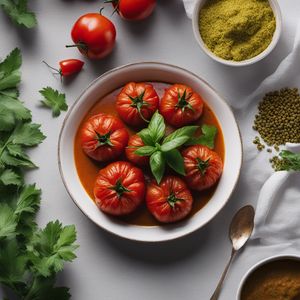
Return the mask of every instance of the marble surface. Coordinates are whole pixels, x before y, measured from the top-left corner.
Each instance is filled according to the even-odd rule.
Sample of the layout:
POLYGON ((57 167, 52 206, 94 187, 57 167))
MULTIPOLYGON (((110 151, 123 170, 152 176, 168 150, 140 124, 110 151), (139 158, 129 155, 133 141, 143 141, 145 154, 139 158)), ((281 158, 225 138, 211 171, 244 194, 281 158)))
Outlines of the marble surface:
MULTIPOLYGON (((262 80, 272 73, 291 50, 296 28, 296 22, 300 12, 300 2, 296 0, 279 0, 284 20, 282 36, 276 49, 264 60, 252 66, 240 68, 227 67, 214 62, 201 51, 193 37, 191 22, 186 16, 181 0, 159 0, 155 13, 147 20, 140 23, 128 23, 119 19, 117 15, 111 17, 117 28, 117 46, 110 56, 101 61, 87 61, 84 70, 74 79, 65 81, 62 85, 41 62, 45 60, 52 65, 65 58, 82 58, 76 49, 66 49, 64 45, 70 43, 70 30, 75 20, 84 13, 97 11, 102 5, 102 1, 70 0, 31 0, 32 9, 37 12, 39 24, 34 30, 20 29, 12 26, 7 17, 0 13, 0 57, 3 58, 16 46, 21 48, 23 55, 21 97, 32 111, 34 121, 42 124, 42 130, 48 136, 42 145, 30 152, 34 161, 40 168, 27 174, 27 182, 35 182, 43 191, 43 199, 37 222, 43 227, 48 221, 58 218, 65 224, 76 224, 80 247, 77 252, 78 258, 74 263, 66 265, 64 272, 59 275, 59 283, 71 287, 72 299, 107 300, 164 300, 169 299, 208 300, 215 287, 224 266, 230 254, 230 246, 227 236, 228 226, 233 215, 237 209, 247 203, 255 205, 259 190, 251 188, 251 178, 245 178, 243 170, 238 187, 229 202, 219 215, 203 229, 179 240, 161 244, 148 244, 136 243, 120 239, 104 232, 86 218, 71 201, 61 181, 57 164, 57 144, 59 131, 64 117, 53 119, 49 111, 39 106, 40 96, 38 92, 41 88, 49 85, 64 91, 67 95, 69 106, 73 103, 82 90, 94 79, 109 69, 128 63, 143 61, 156 61, 174 64, 192 71, 205 79, 219 91, 229 103, 235 105, 258 87, 262 80)), ((225 284, 221 300, 234 300, 238 283, 241 277, 237 276, 225 284)), ((240 269, 236 274, 242 275, 247 270, 248 265, 269 254, 267 250, 256 254, 254 259, 238 265, 240 269)), ((106 9, 106 14, 110 15, 110 9, 106 9)), ((267 173, 271 171, 266 163, 267 173)), ((242 130, 243 140, 247 139, 242 130)))

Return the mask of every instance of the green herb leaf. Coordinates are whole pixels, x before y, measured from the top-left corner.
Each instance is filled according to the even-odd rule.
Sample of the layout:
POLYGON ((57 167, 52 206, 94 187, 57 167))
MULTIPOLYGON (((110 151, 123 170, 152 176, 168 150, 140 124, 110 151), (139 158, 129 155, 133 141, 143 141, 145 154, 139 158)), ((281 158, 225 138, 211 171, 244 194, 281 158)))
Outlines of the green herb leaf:
POLYGON ((154 146, 155 144, 155 142, 153 142, 152 137, 150 133, 150 130, 147 128, 146 128, 142 130, 138 133, 138 135, 142 140, 145 145, 154 146))
POLYGON ((179 147, 188 141, 191 138, 188 136, 180 136, 168 142, 164 143, 161 147, 161 151, 166 152, 170 151, 171 150, 175 149, 179 147))
POLYGON ((23 182, 23 180, 21 176, 11 169, 5 169, 0 175, 0 182, 5 185, 12 185, 21 186, 23 182))
POLYGON ((18 95, 18 91, 17 86, 20 82, 21 76, 20 69, 22 61, 20 50, 16 48, 8 55, 4 61, 0 63, 0 131, 9 131, 13 128, 17 121, 25 121, 31 119, 31 114, 29 110, 17 99, 18 95))
POLYGON ((165 154, 166 161, 169 166, 175 171, 181 175, 185 175, 184 162, 183 158, 181 154, 178 149, 173 149, 165 154))
POLYGON ((0 0, 0 4, 2 7, 5 13, 11 18, 14 23, 30 28, 34 27, 37 23, 37 21, 34 13, 29 11, 28 12, 27 4, 27 0, 0 0))
POLYGON ((14 236, 17 225, 17 219, 13 209, 11 207, 4 203, 0 203, 0 238, 14 236))
POLYGON ((165 138, 163 141, 163 144, 165 144, 179 137, 185 136, 192 137, 193 135, 199 127, 200 126, 185 126, 176 130, 165 138))
POLYGON ((40 93, 44 98, 41 102, 47 107, 51 108, 53 117, 57 117, 60 115, 61 111, 67 111, 68 107, 66 100, 65 94, 60 93, 56 90, 50 87, 47 87, 39 91, 40 93))
POLYGON ((294 153, 290 151, 284 150, 283 149, 280 153, 280 157, 281 157, 283 161, 282 162, 281 170, 294 171, 300 171, 300 153, 294 153))
POLYGON ((164 122, 164 118, 161 116, 157 110, 152 117, 148 127, 149 131, 152 141, 153 144, 159 143, 160 141, 163 137, 165 133, 165 129, 166 127, 164 122))
POLYGON ((152 173, 156 180, 158 184, 160 183, 165 171, 165 159, 163 154, 161 151, 157 151, 153 153, 150 158, 150 165, 152 173))
POLYGON ((136 154, 140 156, 151 156, 156 150, 156 148, 152 146, 144 146, 139 148, 135 151, 135 155, 136 154))
POLYGON ((34 234, 32 241, 28 248, 30 259, 33 265, 33 271, 37 274, 47 277, 52 275, 62 270, 64 261, 71 261, 76 258, 74 251, 78 246, 74 244, 76 237, 76 233, 74 225, 62 227, 62 224, 57 221, 48 223, 45 229, 39 231, 34 234))
POLYGON ((217 128, 215 126, 207 125, 203 125, 201 128, 203 134, 199 137, 194 137, 189 140, 186 144, 187 145, 203 145, 208 147, 211 149, 215 148, 214 147, 214 143, 217 132, 217 128))

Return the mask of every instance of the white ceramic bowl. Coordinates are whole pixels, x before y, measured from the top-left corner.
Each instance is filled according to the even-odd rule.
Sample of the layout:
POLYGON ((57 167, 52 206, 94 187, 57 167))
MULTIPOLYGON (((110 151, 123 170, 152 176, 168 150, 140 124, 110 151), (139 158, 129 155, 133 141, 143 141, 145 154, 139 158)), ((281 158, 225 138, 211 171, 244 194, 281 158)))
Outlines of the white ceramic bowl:
POLYGON ((270 6, 272 7, 276 20, 276 28, 271 42, 267 48, 262 52, 258 55, 250 59, 240 61, 226 60, 219 57, 212 52, 205 44, 201 36, 199 28, 199 14, 201 9, 207 0, 198 0, 195 6, 192 19, 193 29, 194 35, 198 43, 204 52, 210 57, 216 61, 223 64, 231 66, 244 66, 253 64, 263 59, 274 49, 277 44, 281 34, 282 28, 282 16, 280 7, 277 0, 269 0, 270 6))
POLYGON ((94 81, 90 85, 79 97, 69 110, 62 127, 59 139, 58 154, 59 167, 63 182, 72 199, 84 214, 100 227, 118 236, 136 241, 155 242, 175 239, 188 234, 202 227, 208 222, 221 210, 228 200, 238 180, 242 161, 242 146, 238 127, 231 109, 217 92, 203 80, 194 74, 178 67, 159 63, 137 63, 117 68, 104 74, 94 81), (148 227, 126 224, 101 212, 90 198, 81 183, 77 173, 74 161, 74 138, 80 122, 84 116, 99 99, 114 90, 131 81, 155 81, 186 84, 190 86, 201 95, 214 112, 222 128, 225 142, 225 152, 224 171, 217 188, 213 196, 206 206, 193 216, 185 221, 170 225, 148 227))
POLYGON ((283 260, 287 259, 290 260, 300 261, 300 256, 299 256, 292 254, 283 254, 281 255, 275 255, 268 258, 262 260, 257 263, 252 267, 250 269, 244 276, 242 279, 237 292, 236 300, 241 300, 241 295, 244 285, 251 274, 260 267, 266 264, 274 261, 283 260))

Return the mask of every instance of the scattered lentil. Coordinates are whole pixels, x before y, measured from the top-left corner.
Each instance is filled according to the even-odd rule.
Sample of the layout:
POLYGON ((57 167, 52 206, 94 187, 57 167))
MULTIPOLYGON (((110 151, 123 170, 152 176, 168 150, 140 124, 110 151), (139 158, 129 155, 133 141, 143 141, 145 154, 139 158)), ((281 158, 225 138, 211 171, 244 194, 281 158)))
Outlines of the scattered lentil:
POLYGON ((253 128, 256 128, 264 142, 269 146, 274 146, 275 151, 279 151, 279 145, 282 145, 288 142, 295 143, 300 143, 300 96, 297 88, 287 88, 272 92, 266 94, 258 106, 258 113, 255 117, 253 128))

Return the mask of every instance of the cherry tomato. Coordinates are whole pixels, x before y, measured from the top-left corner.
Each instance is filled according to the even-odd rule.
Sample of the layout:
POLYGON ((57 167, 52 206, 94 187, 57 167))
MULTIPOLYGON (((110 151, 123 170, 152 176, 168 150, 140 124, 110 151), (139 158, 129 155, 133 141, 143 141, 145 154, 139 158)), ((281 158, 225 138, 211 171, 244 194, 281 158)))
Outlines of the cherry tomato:
POLYGON ((98 13, 89 13, 80 17, 75 23, 72 29, 71 33, 72 39, 75 45, 67 45, 67 47, 77 47, 82 54, 90 58, 95 59, 100 59, 108 55, 113 49, 115 44, 116 34, 116 30, 114 25, 109 19, 102 15, 98 13))
POLYGON ((147 83, 138 83, 130 82, 123 87, 121 91, 117 97, 116 105, 116 109, 123 121, 132 126, 139 126, 143 125, 150 120, 155 111, 158 109, 159 101, 158 95, 151 84, 147 83))
POLYGON ((136 154, 135 153, 136 150, 141 147, 145 146, 145 145, 142 140, 138 135, 132 135, 129 140, 128 145, 125 150, 126 156, 129 161, 139 166, 143 167, 148 165, 149 163, 149 157, 145 156, 140 156, 136 154))
POLYGON ((67 76, 80 72, 84 64, 84 62, 80 60, 76 59, 67 59, 59 62, 60 68, 60 74, 63 76, 67 76))
POLYGON ((80 60, 76 59, 67 59, 59 62, 60 68, 61 69, 57 69, 49 65, 47 62, 43 61, 49 68, 57 72, 61 77, 69 76, 74 74, 80 72, 84 64, 84 62, 80 60))
POLYGON ((162 99, 161 100, 159 110, 168 123, 173 126, 178 128, 184 126, 193 122, 200 118, 203 110, 203 101, 200 95, 196 93, 189 87, 185 85, 181 84, 175 84, 170 87, 166 90, 162 99))
POLYGON ((118 13, 123 19, 130 20, 141 20, 146 18, 151 15, 154 9, 156 4, 156 0, 111 0, 113 1, 108 1, 106 2, 111 2, 118 13))
POLYGON ((154 180, 148 185, 146 193, 146 200, 147 206, 149 210, 152 214, 158 221, 166 223, 175 222, 180 220, 186 217, 191 211, 193 202, 193 198, 187 186, 183 180, 175 176, 165 176, 159 185, 154 180))
POLYGON ((81 131, 81 138, 82 148, 85 153, 92 158, 98 161, 102 162, 111 160, 115 159, 122 154, 127 144, 129 137, 128 133, 122 122, 117 118, 113 116, 104 114, 97 114, 88 119, 83 125, 81 131))
POLYGON ((184 159, 184 164, 186 175, 185 179, 189 187, 192 189, 200 191, 211 187, 217 182, 220 177, 222 173, 223 168, 223 164, 221 159, 219 155, 205 146, 199 145, 194 145, 183 150, 182 155, 184 159))
POLYGON ((140 169, 135 167, 129 162, 118 161, 110 164, 105 168, 100 170, 95 182, 94 191, 95 201, 99 209, 109 214, 117 216, 129 214, 135 210, 144 200, 146 187, 143 173, 140 169))

